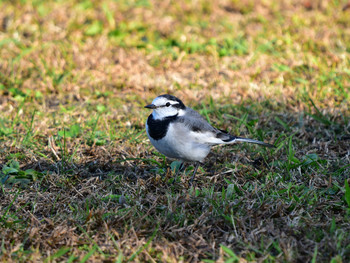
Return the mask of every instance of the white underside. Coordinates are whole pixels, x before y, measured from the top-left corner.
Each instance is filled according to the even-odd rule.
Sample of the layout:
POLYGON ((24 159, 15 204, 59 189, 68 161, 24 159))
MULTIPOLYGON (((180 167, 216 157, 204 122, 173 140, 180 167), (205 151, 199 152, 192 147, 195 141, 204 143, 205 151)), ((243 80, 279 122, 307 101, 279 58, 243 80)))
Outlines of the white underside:
POLYGON ((187 161, 191 162, 196 161, 203 162, 204 158, 209 154, 212 145, 224 143, 219 139, 214 137, 212 133, 200 133, 191 131, 180 123, 170 123, 166 136, 159 140, 155 140, 150 137, 148 131, 148 127, 146 124, 146 130, 149 138, 151 142, 158 151, 166 156, 170 158, 178 159, 183 161, 187 161))

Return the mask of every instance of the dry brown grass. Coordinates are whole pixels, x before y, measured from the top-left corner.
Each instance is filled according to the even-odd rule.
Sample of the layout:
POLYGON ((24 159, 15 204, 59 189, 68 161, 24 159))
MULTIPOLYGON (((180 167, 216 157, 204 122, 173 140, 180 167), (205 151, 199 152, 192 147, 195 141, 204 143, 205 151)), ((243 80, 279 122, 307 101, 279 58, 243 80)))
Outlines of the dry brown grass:
POLYGON ((101 262, 198 262, 205 259, 223 262, 237 255, 237 262, 252 262, 347 262, 350 258, 350 206, 344 198, 350 194, 344 183, 350 172, 349 124, 350 62, 349 10, 341 10, 346 1, 278 1, 181 1, 92 1, 5 1, 0 4, 0 161, 0 259, 4 262, 78 261, 101 262), (215 125, 235 133, 275 142, 278 148, 275 152, 247 145, 242 145, 215 149, 198 176, 194 188, 188 188, 188 176, 184 175, 171 185, 172 172, 164 158, 155 152, 146 138, 143 126, 148 113, 141 107, 163 92, 174 94, 210 118, 215 125))

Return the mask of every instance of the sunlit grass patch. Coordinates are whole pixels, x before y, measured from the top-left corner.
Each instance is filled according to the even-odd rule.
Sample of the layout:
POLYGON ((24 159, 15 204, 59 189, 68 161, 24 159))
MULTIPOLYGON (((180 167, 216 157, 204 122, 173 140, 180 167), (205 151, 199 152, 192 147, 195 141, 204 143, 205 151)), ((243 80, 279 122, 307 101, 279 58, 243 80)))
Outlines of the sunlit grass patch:
POLYGON ((178 1, 174 2, 145 0, 125 1, 40 1, 1 1, 0 25, 0 261, 43 261, 184 262, 246 261, 281 262, 346 262, 350 260, 349 220, 350 214, 349 161, 350 117, 349 106, 350 83, 349 10, 342 9, 348 1, 309 2, 301 1, 178 1), (147 139, 143 125, 149 113, 142 107, 164 92, 174 94, 203 115, 212 125, 238 135, 273 143, 277 149, 266 149, 255 145, 239 144, 215 148, 200 169, 192 187, 187 184, 194 167, 190 164, 174 179, 174 173, 180 164, 168 160, 154 149, 147 139))

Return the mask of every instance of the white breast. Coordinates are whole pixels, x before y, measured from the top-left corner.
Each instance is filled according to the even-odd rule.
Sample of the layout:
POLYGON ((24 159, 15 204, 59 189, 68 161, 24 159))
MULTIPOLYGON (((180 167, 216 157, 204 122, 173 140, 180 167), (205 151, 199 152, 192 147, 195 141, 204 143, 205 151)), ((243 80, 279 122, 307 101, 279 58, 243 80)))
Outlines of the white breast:
POLYGON ((146 125, 147 134, 151 142, 158 151, 168 157, 181 160, 190 162, 197 161, 202 162, 209 153, 211 148, 209 144, 199 142, 195 137, 193 132, 189 131, 186 127, 181 126, 181 124, 176 124, 170 123, 166 136, 159 140, 155 140, 150 137, 148 130, 148 126, 146 125))

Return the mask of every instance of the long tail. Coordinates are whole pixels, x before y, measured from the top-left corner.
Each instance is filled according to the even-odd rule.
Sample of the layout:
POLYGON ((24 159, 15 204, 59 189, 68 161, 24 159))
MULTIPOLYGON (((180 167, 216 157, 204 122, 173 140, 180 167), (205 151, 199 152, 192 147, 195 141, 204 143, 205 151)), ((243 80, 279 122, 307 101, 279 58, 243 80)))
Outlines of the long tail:
POLYGON ((223 130, 217 130, 215 141, 213 144, 223 144, 221 143, 229 144, 237 142, 245 142, 257 144, 267 147, 275 148, 275 146, 264 142, 252 139, 235 136, 234 136, 223 130))
POLYGON ((261 145, 267 147, 275 148, 275 146, 271 144, 256 140, 247 138, 239 137, 233 137, 235 138, 231 141, 234 142, 238 142, 236 141, 252 143, 261 145))

